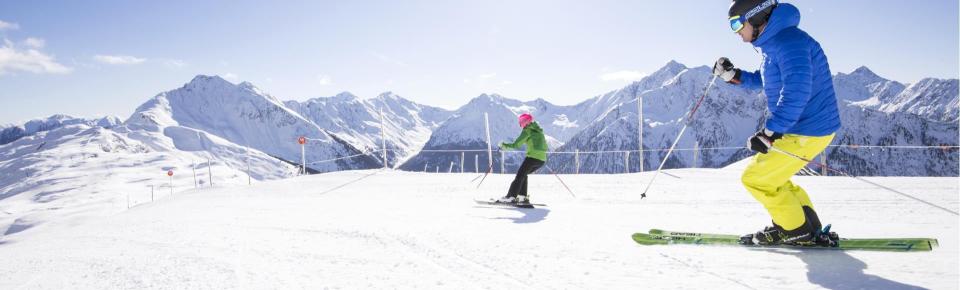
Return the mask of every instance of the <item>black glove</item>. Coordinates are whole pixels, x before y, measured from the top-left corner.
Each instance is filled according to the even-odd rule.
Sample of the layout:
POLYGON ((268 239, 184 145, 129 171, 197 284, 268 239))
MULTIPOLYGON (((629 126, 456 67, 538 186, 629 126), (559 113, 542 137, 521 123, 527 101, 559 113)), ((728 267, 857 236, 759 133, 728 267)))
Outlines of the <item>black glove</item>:
POLYGON ((718 59, 713 68, 713 74, 719 77, 728 83, 735 84, 740 84, 741 70, 734 67, 732 63, 727 57, 722 57, 718 59))
POLYGON ((748 139, 748 147, 752 150, 761 153, 766 154, 776 140, 782 138, 783 134, 771 131, 767 129, 762 129, 756 133, 748 139))

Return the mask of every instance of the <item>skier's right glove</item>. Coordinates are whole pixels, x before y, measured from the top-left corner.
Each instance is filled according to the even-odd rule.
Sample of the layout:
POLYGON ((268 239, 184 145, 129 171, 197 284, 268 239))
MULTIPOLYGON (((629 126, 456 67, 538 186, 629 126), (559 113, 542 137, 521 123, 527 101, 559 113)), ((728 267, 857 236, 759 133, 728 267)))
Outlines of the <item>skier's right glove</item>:
POLYGON ((734 67, 732 63, 727 57, 722 57, 718 59, 713 68, 713 74, 719 77, 728 83, 735 84, 740 84, 741 70, 734 67))
POLYGON ((773 145, 775 141, 783 137, 782 133, 775 132, 768 129, 761 129, 748 139, 747 145, 750 149, 759 153, 766 154, 773 145))

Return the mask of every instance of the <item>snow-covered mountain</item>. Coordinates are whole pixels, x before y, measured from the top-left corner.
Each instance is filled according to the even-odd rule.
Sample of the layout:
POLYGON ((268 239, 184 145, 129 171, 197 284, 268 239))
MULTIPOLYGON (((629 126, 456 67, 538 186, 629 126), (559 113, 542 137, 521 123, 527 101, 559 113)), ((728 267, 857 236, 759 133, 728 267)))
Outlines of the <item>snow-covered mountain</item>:
MULTIPOLYGON (((449 120, 436 129, 422 151, 404 164, 401 169, 415 171, 447 171, 451 166, 459 171, 461 155, 466 171, 486 168, 486 142, 483 125, 483 113, 489 113, 491 135, 494 145, 504 140, 512 140, 519 131, 514 118, 524 112, 532 112, 544 128, 552 151, 567 152, 579 151, 580 173, 615 173, 640 170, 637 151, 637 98, 642 96, 644 115, 644 150, 644 170, 655 169, 678 134, 686 115, 711 78, 711 70, 706 67, 689 68, 672 60, 662 68, 649 76, 618 90, 594 97, 573 106, 555 106, 542 99, 524 102, 497 95, 481 95, 456 111, 449 120), (635 151, 628 153, 595 153, 598 151, 635 151), (452 152, 429 152, 429 150, 448 150, 452 152)), ((943 120, 958 120, 956 80, 926 79, 917 84, 907 85, 881 78, 864 66, 848 74, 838 73, 834 78, 844 125, 833 145, 957 145, 957 125, 943 120)), ((761 91, 752 91, 717 81, 705 100, 665 167, 722 167, 752 155, 743 145, 747 137, 762 126, 766 109, 761 91), (698 142, 701 148, 726 147, 722 149, 700 151, 696 156, 690 149, 698 142)), ((829 148, 827 157, 837 166, 859 175, 957 175, 956 154, 939 150, 887 150, 882 154, 846 148, 829 148), (836 165, 847 160, 852 164, 836 165)), ((554 172, 575 172, 574 154, 552 154, 548 166, 554 172)), ((507 172, 516 170, 523 155, 517 152, 507 152, 504 166, 507 172)), ((494 172, 501 168, 500 153, 494 152, 494 172)))
MULTIPOLYGON (((642 80, 622 89, 594 97, 572 106, 555 105, 543 99, 525 102, 508 98, 495 94, 485 94, 478 96, 459 109, 435 131, 423 149, 428 150, 475 150, 487 148, 484 124, 484 112, 489 115, 490 129, 493 151, 497 150, 497 143, 504 141, 513 141, 520 132, 515 118, 522 113, 532 113, 545 132, 550 148, 554 149, 559 148, 586 128, 601 120, 611 109, 620 105, 624 100, 624 96, 660 86, 686 68, 674 61, 670 61, 662 68, 642 80)), ((485 172, 488 158, 484 149, 477 152, 468 152, 461 156, 460 152, 421 152, 400 167, 404 170, 449 170, 451 162, 458 171, 462 156, 465 171, 479 170, 485 172)), ((515 152, 508 152, 503 155, 507 159, 504 168, 517 167, 522 160, 522 155, 515 152)), ((501 166, 500 153, 494 152, 494 171, 498 171, 501 166)))
MULTIPOLYGON (((530 111, 545 130, 552 151, 580 151, 580 173, 613 173, 638 171, 636 98, 643 97, 645 150, 668 148, 683 124, 683 119, 711 77, 708 67, 688 68, 672 60, 658 71, 637 82, 571 106, 559 106, 542 99, 524 102, 493 94, 480 95, 454 112, 417 104, 389 92, 365 101, 346 93, 333 97, 283 103, 246 82, 236 85, 215 76, 198 76, 182 87, 154 96, 138 108, 124 123, 113 117, 82 119, 62 115, 0 127, 0 209, 6 214, 0 218, 0 227, 14 234, 80 212, 111 213, 123 207, 128 193, 144 193, 148 185, 164 184, 166 170, 175 170, 174 183, 181 187, 238 184, 254 180, 282 179, 296 175, 300 152, 298 136, 308 136, 307 161, 311 169, 323 172, 381 167, 379 111, 383 108, 391 164, 403 164, 398 168, 411 171, 460 169, 462 155, 465 171, 486 171, 484 112, 489 114, 491 138, 495 144, 515 138, 519 131, 515 116, 530 111), (593 153, 592 151, 632 151, 624 169, 625 153, 593 153), (184 173, 197 169, 198 180, 184 173), (319 161, 354 156, 331 162, 319 161), (428 152, 432 150, 449 150, 453 152, 428 152)), ((862 67, 849 74, 838 73, 834 78, 844 124, 833 145, 957 145, 958 110, 957 80, 925 79, 915 84, 904 84, 884 79, 862 67)), ((741 147, 747 137, 761 126, 765 108, 761 94, 717 81, 665 167, 722 167, 751 155, 747 149, 702 150, 695 163, 691 149, 696 139, 702 147, 741 147)), ((958 176, 956 149, 892 149, 835 147, 827 149, 827 164, 856 175, 958 176)), ((573 154, 561 153, 550 155, 549 169, 541 172, 574 172, 573 154)), ((644 170, 654 170, 666 151, 649 151, 644 154, 644 170)), ((509 151, 503 164, 507 172, 514 172, 523 154, 509 151)), ((495 152, 494 172, 500 172, 500 153, 495 152)))
MULTIPOLYGON (((833 144, 838 145, 924 145, 933 146, 957 144, 958 128, 956 122, 943 122, 938 119, 957 120, 956 103, 958 99, 954 80, 926 80, 910 87, 878 77, 864 66, 849 74, 836 74, 835 79, 843 125, 833 144), (910 106, 893 107, 895 103, 914 104, 910 106)), ((644 150, 669 148, 683 124, 683 119, 712 76, 708 67, 683 69, 657 89, 643 90, 634 88, 647 81, 642 80, 616 92, 623 105, 612 108, 597 122, 586 127, 557 152, 637 150, 637 111, 635 99, 642 95, 644 102, 644 150)), ((760 91, 750 91, 717 81, 685 134, 664 168, 693 167, 722 167, 753 154, 745 149, 702 150, 694 163, 694 152, 682 150, 692 148, 696 139, 701 148, 720 147, 743 147, 747 137, 761 127, 765 111, 764 101, 760 91)), ((958 174, 956 152, 937 149, 905 150, 855 149, 839 147, 827 149, 828 165, 858 175, 932 175, 954 176, 958 174)), ((584 153, 579 158, 581 173, 624 173, 625 153, 584 153)), ((555 154, 547 165, 559 172, 574 172, 575 162, 572 154, 555 154)), ((654 170, 667 151, 645 152, 644 170, 654 170)), ((639 169, 639 157, 632 151, 628 163, 631 173, 639 169)))
POLYGON ((838 73, 834 78, 835 86, 841 99, 856 105, 889 113, 910 113, 925 119, 942 122, 956 122, 960 116, 960 96, 960 87, 957 79, 947 79, 925 78, 914 84, 906 85, 880 77, 865 67, 860 67, 850 74, 838 73))
MULTIPOLYGON (((644 79, 612 93, 619 104, 611 108, 596 122, 587 127, 556 152, 572 152, 576 150, 591 152, 579 154, 580 173, 623 173, 627 165, 631 173, 639 170, 638 141, 637 97, 643 99, 644 123, 644 150, 669 148, 685 121, 685 117, 712 78, 709 67, 688 68, 673 62, 659 72, 675 73, 668 78, 659 78, 655 83, 644 79), (628 153, 592 153, 598 151, 620 151, 635 151, 628 153)), ((713 147, 742 146, 741 138, 755 132, 764 108, 757 91, 745 90, 739 87, 717 82, 710 91, 678 144, 676 148, 693 148, 695 141, 699 141, 701 147, 713 147)), ((720 167, 744 158, 749 155, 745 150, 706 150, 699 153, 698 167, 720 167)), ((554 154, 548 163, 555 171, 573 173, 576 167, 574 154, 554 154)), ((694 152, 681 150, 673 153, 665 166, 669 168, 693 167, 694 152)), ((667 152, 663 150, 644 152, 644 170, 655 170, 667 152)))
POLYGON ((381 141, 380 112, 382 108, 384 120, 388 163, 393 167, 417 152, 426 143, 432 132, 436 128, 450 116, 452 112, 439 108, 422 105, 408 100, 390 92, 384 93, 375 98, 362 100, 347 91, 332 97, 316 98, 304 102, 290 101, 285 102, 286 106, 325 130, 335 134, 364 152, 377 151, 376 157, 380 157, 381 141))
POLYGON ((906 85, 898 82, 885 79, 877 75, 867 67, 862 66, 848 74, 840 72, 836 73, 833 77, 834 85, 835 90, 840 101, 855 102, 865 106, 876 105, 888 102, 905 89, 906 85))
POLYGON ((72 117, 67 115, 58 114, 42 119, 35 119, 19 124, 13 124, 0 126, 0 145, 8 144, 23 137, 32 135, 41 132, 48 131, 68 125, 85 124, 89 126, 96 126, 108 128, 118 125, 122 122, 118 117, 112 116, 90 119, 72 117))
POLYGON ((958 93, 958 79, 945 79, 925 78, 915 84, 912 84, 891 100, 880 105, 878 109, 885 112, 905 112, 918 115, 926 119, 945 122, 957 122, 960 108, 958 93))
MULTIPOLYGON (((403 164, 400 168, 406 170, 424 170, 424 168, 435 170, 439 166, 441 170, 448 171, 451 161, 459 171, 460 158, 464 157, 464 169, 472 171, 481 166, 481 171, 486 171, 487 157, 486 152, 470 152, 469 156, 463 156, 458 152, 429 152, 429 150, 463 150, 486 149, 484 117, 485 112, 489 117, 490 135, 495 150, 500 141, 513 141, 521 131, 516 121, 520 113, 532 113, 546 133, 548 142, 553 149, 561 145, 572 136, 581 130, 581 126, 593 122, 592 111, 600 111, 591 107, 600 108, 604 106, 593 103, 586 103, 576 106, 558 106, 541 99, 525 102, 507 98, 494 94, 483 94, 473 99, 467 104, 460 108, 445 122, 435 130, 423 148, 426 152, 421 152, 403 164), (474 164, 475 158, 481 161, 479 167, 474 164)), ((495 154, 495 164, 499 164, 500 154, 495 154)))
MULTIPOLYGON (((262 92, 251 84, 246 82, 235 85, 217 76, 198 76, 181 88, 162 93, 140 106, 124 124, 128 129, 152 132, 160 132, 176 141, 181 150, 192 150, 192 146, 180 144, 194 144, 198 137, 196 133, 216 136, 234 144, 251 148, 281 159, 298 163, 301 158, 301 149, 296 140, 302 135, 308 138, 305 151, 308 167, 314 170, 331 171, 378 167, 382 162, 371 156, 361 156, 329 162, 317 162, 363 153, 362 149, 318 126, 287 107, 279 100, 262 92)), ((199 148, 207 151, 206 142, 200 141, 199 148)))

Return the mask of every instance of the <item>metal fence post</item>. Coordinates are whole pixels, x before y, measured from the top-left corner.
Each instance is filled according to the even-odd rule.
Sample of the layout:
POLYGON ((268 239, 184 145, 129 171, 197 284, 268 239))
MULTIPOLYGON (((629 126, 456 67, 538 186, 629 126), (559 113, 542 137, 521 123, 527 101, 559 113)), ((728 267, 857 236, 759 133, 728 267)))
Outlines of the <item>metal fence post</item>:
POLYGON ((693 164, 692 165, 693 168, 697 168, 699 153, 699 141, 695 141, 694 148, 693 164))
POLYGON ((579 174, 580 170, 579 153, 579 149, 576 149, 575 152, 575 174, 579 174))
POLYGON ((629 159, 630 151, 625 151, 624 158, 624 167, 625 165, 624 173, 629 173, 629 159))

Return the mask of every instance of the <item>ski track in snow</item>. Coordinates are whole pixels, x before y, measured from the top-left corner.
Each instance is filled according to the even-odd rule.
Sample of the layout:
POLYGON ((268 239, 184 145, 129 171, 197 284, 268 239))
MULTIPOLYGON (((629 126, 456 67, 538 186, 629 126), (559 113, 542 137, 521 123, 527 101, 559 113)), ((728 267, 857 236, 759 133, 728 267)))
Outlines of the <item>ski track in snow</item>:
POLYGON ((660 255, 665 258, 675 261, 677 263, 701 272, 703 272, 724 280, 735 283, 747 289, 757 289, 736 279, 731 278, 720 275, 704 269, 703 270, 702 266, 697 265, 693 265, 689 263, 666 254, 661 253, 660 255))
MULTIPOLYGON (((78 221, 48 220, 42 226, 4 236, 0 241, 0 289, 105 289, 109 288, 192 289, 307 289, 410 288, 447 289, 791 289, 958 289, 958 217, 923 204, 845 177, 795 177, 794 181, 807 189, 825 223, 832 223, 842 237, 936 237, 941 245, 933 251, 913 253, 808 251, 696 246, 641 246, 630 240, 630 234, 652 228, 745 234, 768 224, 769 216, 739 184, 740 168, 671 170, 675 178, 659 178, 643 201, 638 195, 653 173, 606 175, 561 175, 579 198, 573 199, 553 175, 532 175, 529 188, 534 202, 547 203, 547 207, 524 209, 478 206, 472 200, 503 195, 513 175, 490 174, 478 190, 473 174, 429 174, 381 170, 348 171, 258 183, 188 190, 114 214, 97 213, 78 221)), ((954 210, 958 207, 958 178, 873 177, 869 179, 954 210)))

